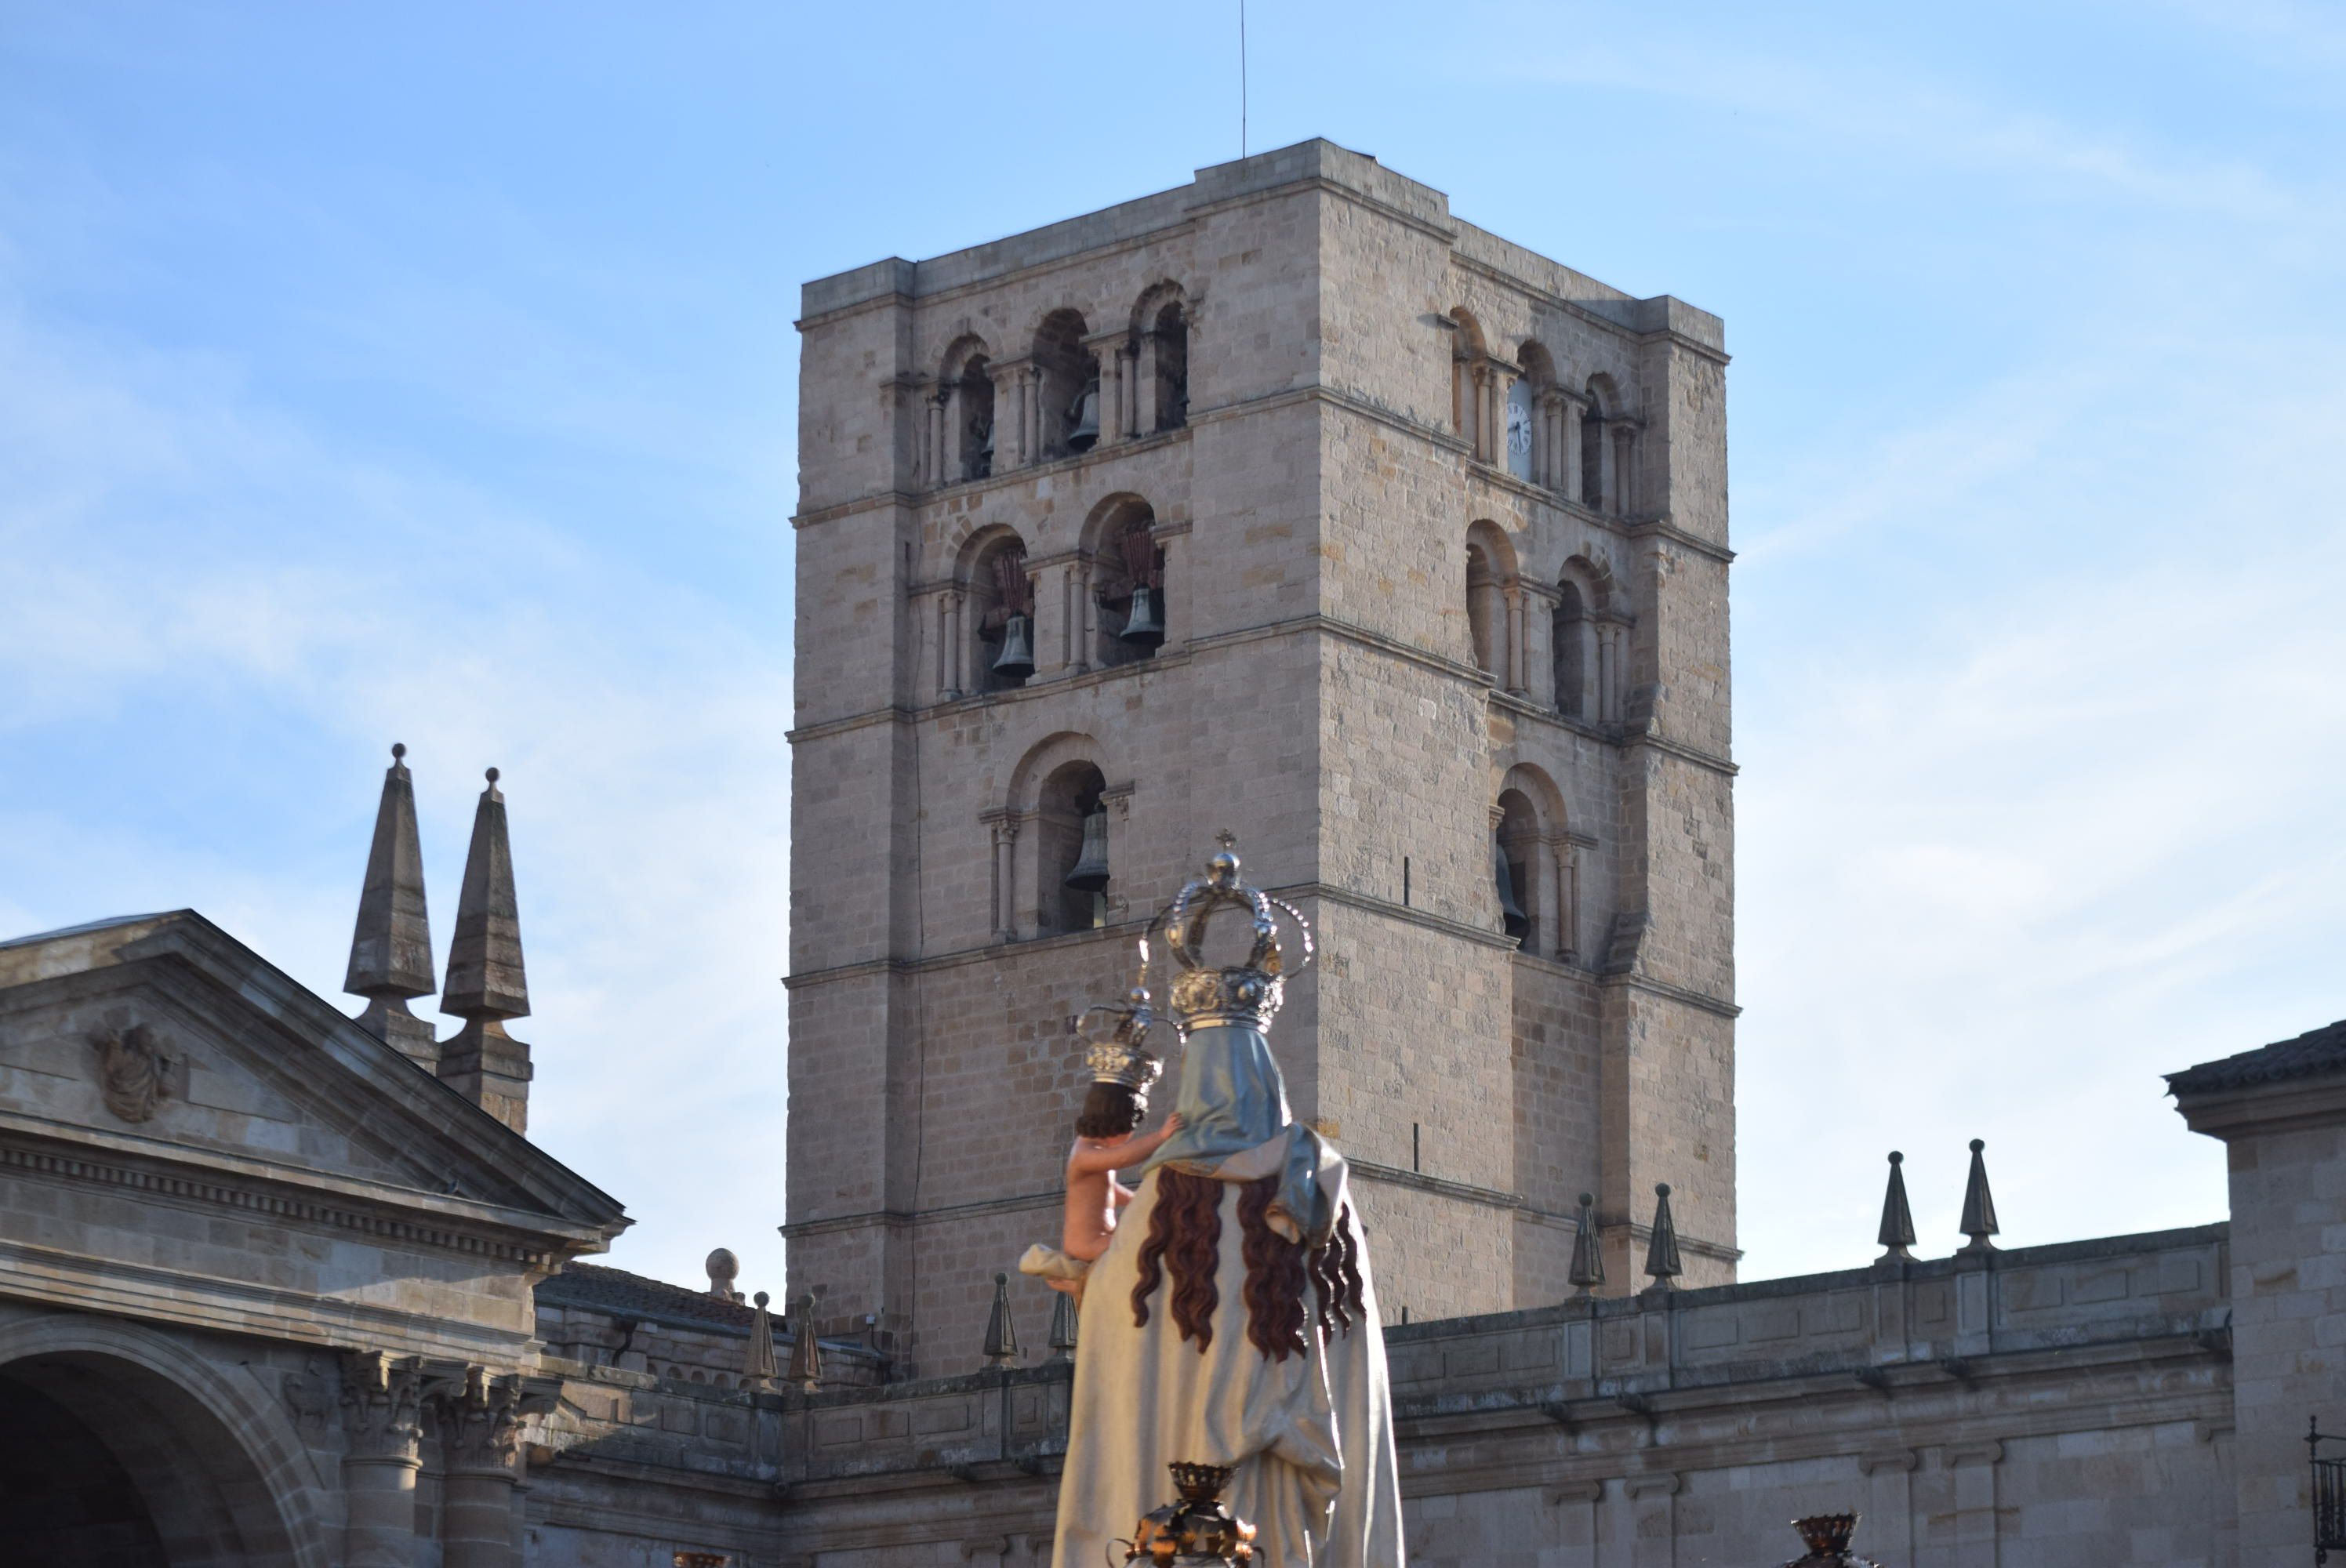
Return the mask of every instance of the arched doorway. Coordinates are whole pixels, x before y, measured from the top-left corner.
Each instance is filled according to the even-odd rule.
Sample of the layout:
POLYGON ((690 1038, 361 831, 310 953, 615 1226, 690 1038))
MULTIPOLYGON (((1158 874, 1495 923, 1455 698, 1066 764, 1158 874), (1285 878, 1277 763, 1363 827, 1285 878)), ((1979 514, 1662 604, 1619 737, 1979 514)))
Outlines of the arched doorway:
POLYGON ((56 1319, 0 1332, 0 1537, 13 1568, 304 1568, 326 1562, 313 1518, 290 1518, 281 1505, 307 1462, 276 1432, 284 1418, 231 1383, 227 1373, 150 1331, 89 1319, 87 1327, 56 1319), (135 1353, 159 1345, 165 1355, 128 1355, 90 1342, 118 1338, 135 1353), (193 1376, 175 1380, 154 1363, 182 1359, 193 1376))

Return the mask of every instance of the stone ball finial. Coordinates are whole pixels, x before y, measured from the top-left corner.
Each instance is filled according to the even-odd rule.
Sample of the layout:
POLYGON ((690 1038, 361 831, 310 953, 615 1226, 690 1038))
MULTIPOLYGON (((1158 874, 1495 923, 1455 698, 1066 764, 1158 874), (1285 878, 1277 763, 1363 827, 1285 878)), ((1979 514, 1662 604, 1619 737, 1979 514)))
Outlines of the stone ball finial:
POLYGON ((1584 1208, 1593 1207, 1594 1200, 1593 1194, 1584 1192, 1578 1195, 1578 1206, 1584 1208))
POLYGON ((1668 1198, 1671 1194, 1671 1188, 1668 1183, 1657 1184, 1656 1190, 1658 1197, 1668 1198))
POLYGON ((395 743, 391 746, 391 752, 395 761, 403 760, 407 751, 407 748, 402 743, 395 743))
POLYGON ((1976 1155, 1982 1153, 1984 1147, 1984 1139, 1975 1138, 1970 1141, 1969 1147, 1971 1152, 1976 1155))
POLYGON ((723 1299, 738 1298, 731 1287, 740 1271, 740 1264, 737 1256, 728 1248, 720 1247, 713 1250, 705 1260, 705 1268, 709 1282, 709 1293, 723 1299))
POLYGON ((1902 1152, 1894 1150, 1890 1152, 1888 1157, 1889 1163, 1894 1166, 1902 1165, 1903 1156, 1902 1152))
POLYGON ((485 771, 486 781, 493 786, 496 784, 500 778, 500 770, 495 767, 490 767, 485 771))
POLYGON ((754 1305, 760 1309, 766 1308, 769 1305, 770 1298, 769 1293, 761 1290, 756 1293, 753 1298, 754 1305))

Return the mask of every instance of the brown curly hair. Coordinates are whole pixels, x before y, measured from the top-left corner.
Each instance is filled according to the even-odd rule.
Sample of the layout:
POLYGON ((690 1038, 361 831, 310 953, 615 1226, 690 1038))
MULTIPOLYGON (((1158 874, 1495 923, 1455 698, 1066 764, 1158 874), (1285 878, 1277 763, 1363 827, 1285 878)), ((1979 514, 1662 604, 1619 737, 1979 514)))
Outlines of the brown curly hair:
MULTIPOLYGON (((1307 1320, 1315 1320, 1323 1339, 1348 1333, 1365 1315, 1356 1227, 1349 1204, 1341 1210, 1328 1239, 1316 1249, 1281 1236, 1270 1223, 1270 1212, 1280 1188, 1276 1174, 1239 1186, 1239 1214, 1246 1273, 1243 1292, 1249 1340, 1270 1361, 1308 1351, 1307 1320), (1308 1319, 1302 1298, 1307 1279, 1313 1289, 1315 1309, 1308 1319)), ((1149 1321, 1148 1301, 1168 1269, 1172 1277, 1169 1308, 1182 1340, 1194 1339, 1201 1352, 1210 1345, 1219 1298, 1215 1278, 1221 1234, 1220 1203, 1224 1183, 1166 1166, 1157 1171, 1158 1194, 1137 1265, 1137 1278, 1131 1298, 1137 1328, 1149 1321)))
POLYGON ((1137 1262, 1137 1277, 1131 1297, 1137 1328, 1148 1322, 1148 1298, 1160 1282, 1160 1262, 1171 1274, 1169 1303, 1172 1320, 1183 1340, 1195 1339, 1201 1353, 1211 1344, 1213 1314, 1219 1301, 1216 1279, 1221 1228, 1219 1207, 1223 1184, 1212 1178, 1191 1176, 1168 1166, 1156 1171, 1157 1193, 1148 1230, 1137 1262))

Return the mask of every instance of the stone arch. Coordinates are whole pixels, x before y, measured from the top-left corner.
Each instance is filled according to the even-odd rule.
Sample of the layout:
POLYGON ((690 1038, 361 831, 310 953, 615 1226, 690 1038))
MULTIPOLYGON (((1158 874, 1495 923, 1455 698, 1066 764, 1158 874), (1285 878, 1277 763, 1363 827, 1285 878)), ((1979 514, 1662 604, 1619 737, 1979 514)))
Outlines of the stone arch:
POLYGON ((59 1314, 0 1329, 0 1397, 49 1418, 60 1412, 120 1464, 147 1521, 151 1556, 121 1560, 208 1568, 331 1568, 334 1530, 325 1509, 327 1492, 280 1400, 265 1395, 253 1378, 216 1365, 166 1333, 103 1318, 59 1314))
MULTIPOLYGON (((1003 929, 1015 935, 1050 935, 1096 928, 1113 918, 1109 896, 1067 888, 1065 879, 1083 852, 1086 819, 1102 809, 1111 781, 1103 748, 1090 734, 1062 729, 1046 735, 1027 748, 1013 769, 998 811, 1017 830, 1007 860, 1011 869, 1011 887, 998 895, 1010 906, 1010 917, 1003 929)), ((1116 812, 1100 823, 1112 881, 1117 845, 1107 830, 1116 812)))
POLYGON ((1624 716, 1631 618, 1627 609, 1627 596, 1600 555, 1578 554, 1566 560, 1557 581, 1557 597, 1552 611, 1550 643, 1556 710, 1565 716, 1595 723, 1617 722, 1624 716))
POLYGON ((1013 689, 1025 685, 1025 677, 997 674, 994 667, 1012 632, 1012 619, 1023 615, 1030 651, 1034 636, 1031 575, 1022 567, 1028 551, 1023 536, 1010 524, 995 523, 974 530, 959 544, 953 575, 965 599, 961 611, 968 690, 980 693, 1013 689))
POLYGON ((1092 660, 1106 667, 1151 657, 1155 645, 1143 646, 1127 640, 1123 635, 1132 617, 1136 587, 1148 586, 1153 603, 1150 607, 1159 626, 1168 626, 1163 546, 1156 535, 1157 514, 1146 498, 1123 491, 1102 500, 1086 517, 1079 538, 1086 580, 1082 606, 1086 632, 1083 644, 1092 660))
POLYGON ((1470 524, 1466 535, 1464 594, 1470 658, 1496 684, 1513 690, 1520 684, 1515 676, 1514 618, 1509 610, 1518 582, 1516 554, 1504 529, 1486 518, 1470 524))
POLYGON ((1488 461, 1495 452, 1494 433, 1490 428, 1494 415, 1487 394, 1492 373, 1487 340, 1481 324, 1471 311, 1462 307, 1451 312, 1454 322, 1452 371, 1454 430, 1468 445, 1473 457, 1488 461))
POLYGON ((991 475, 994 448, 994 391, 991 374, 992 351, 983 337, 966 332, 951 343, 940 363, 937 396, 944 412, 945 449, 940 463, 939 480, 964 482, 991 475))
POLYGON ((1527 919, 1522 951, 1550 957, 1568 958, 1575 950, 1578 918, 1577 864, 1569 839, 1567 810, 1564 796, 1552 777, 1537 765, 1517 761, 1504 769, 1495 795, 1497 860, 1508 866, 1516 898, 1527 919))
POLYGON ((1177 281, 1162 280, 1144 291, 1132 312, 1131 328, 1136 347, 1133 427, 1141 435, 1185 426, 1188 403, 1188 351, 1193 315, 1185 289, 1177 281))
POLYGON ((1047 313, 1037 326, 1032 339, 1031 352, 1038 380, 1035 405, 1036 449, 1029 460, 1048 461, 1087 447, 1089 443, 1069 444, 1086 396, 1092 397, 1095 421, 1103 416, 1097 400, 1101 378, 1097 357, 1085 342, 1090 331, 1084 315, 1077 308, 1061 307, 1047 313))

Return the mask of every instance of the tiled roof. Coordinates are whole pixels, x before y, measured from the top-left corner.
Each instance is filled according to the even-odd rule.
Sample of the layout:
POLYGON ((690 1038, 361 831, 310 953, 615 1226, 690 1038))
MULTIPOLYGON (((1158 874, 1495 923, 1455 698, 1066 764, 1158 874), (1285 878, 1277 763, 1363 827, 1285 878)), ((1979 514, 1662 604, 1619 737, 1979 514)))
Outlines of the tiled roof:
POLYGON ((706 1326, 717 1331, 748 1333, 753 1319, 753 1308, 747 1304, 722 1301, 702 1291, 670 1284, 618 1268, 574 1262, 536 1286, 536 1298, 544 1305, 576 1307, 619 1316, 640 1316, 706 1326))
POLYGON ((2171 1094, 2215 1092, 2346 1070, 2346 1019, 2286 1041, 2166 1075, 2171 1094))

